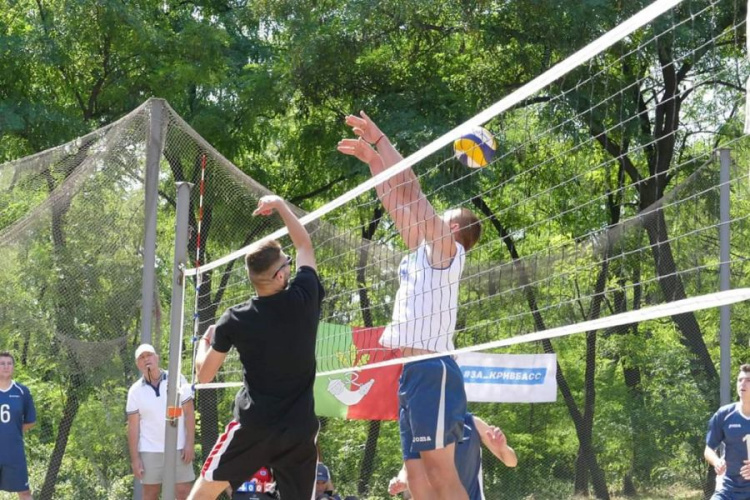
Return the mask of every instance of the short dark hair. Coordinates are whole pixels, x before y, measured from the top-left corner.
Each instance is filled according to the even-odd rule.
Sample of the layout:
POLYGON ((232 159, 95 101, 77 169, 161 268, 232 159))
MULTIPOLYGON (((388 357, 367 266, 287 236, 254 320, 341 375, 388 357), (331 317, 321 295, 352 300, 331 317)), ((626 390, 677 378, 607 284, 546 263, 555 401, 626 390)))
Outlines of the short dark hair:
POLYGON ((10 357, 12 361, 14 365, 15 363, 15 359, 13 355, 9 352, 7 351, 4 351, 0 352, 0 358, 3 357, 10 357))
POLYGON ((282 249, 280 243, 276 240, 264 240, 253 246, 248 252, 245 257, 245 264, 251 281, 254 281, 254 278, 263 273, 277 263, 281 255, 282 249))
POLYGON ((746 373, 750 373, 750 364, 744 364, 740 366, 740 371, 746 373))
POLYGON ((479 241, 481 234, 481 224, 479 218, 470 210, 466 208, 459 208, 451 217, 451 222, 456 222, 459 226, 459 231, 454 236, 457 242, 461 244, 467 252, 479 241))

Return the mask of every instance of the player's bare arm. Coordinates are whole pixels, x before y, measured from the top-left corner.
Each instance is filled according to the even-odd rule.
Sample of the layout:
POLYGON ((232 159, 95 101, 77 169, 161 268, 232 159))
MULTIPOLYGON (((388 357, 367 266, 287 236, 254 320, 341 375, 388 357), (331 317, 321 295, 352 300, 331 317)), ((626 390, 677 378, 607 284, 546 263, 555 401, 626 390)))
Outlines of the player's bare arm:
POLYGON ((196 357, 195 361, 196 371, 196 375, 199 383, 207 383, 212 381, 226 358, 226 353, 222 353, 214 350, 211 346, 215 332, 215 325, 211 325, 198 343, 196 350, 196 357))
POLYGON ((266 216, 270 215, 275 211, 280 215, 289 232, 290 238, 297 252, 297 267, 307 266, 316 269, 316 262, 312 242, 306 228, 302 225, 297 217, 282 198, 274 195, 269 195, 261 198, 256 209, 252 214, 266 216))

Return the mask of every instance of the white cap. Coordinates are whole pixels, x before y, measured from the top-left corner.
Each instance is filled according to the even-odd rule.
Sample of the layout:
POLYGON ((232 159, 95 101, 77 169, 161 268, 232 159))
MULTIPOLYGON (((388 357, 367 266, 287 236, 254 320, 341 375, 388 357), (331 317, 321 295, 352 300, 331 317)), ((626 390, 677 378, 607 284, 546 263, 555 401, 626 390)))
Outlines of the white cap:
POLYGON ((151 353, 156 354, 156 352, 153 346, 149 344, 143 343, 145 344, 142 344, 136 349, 135 354, 135 359, 137 360, 140 356, 142 354, 146 352, 150 352, 151 353))

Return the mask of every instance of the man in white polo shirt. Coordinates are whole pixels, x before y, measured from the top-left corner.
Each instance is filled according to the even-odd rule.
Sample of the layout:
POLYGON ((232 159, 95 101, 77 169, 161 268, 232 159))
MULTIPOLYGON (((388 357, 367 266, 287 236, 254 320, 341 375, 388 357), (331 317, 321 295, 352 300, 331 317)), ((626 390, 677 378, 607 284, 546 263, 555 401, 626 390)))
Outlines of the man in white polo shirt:
MULTIPOLYGON (((128 441, 133 473, 143 483, 143 500, 158 500, 164 475, 164 456, 167 407, 167 372, 159 368, 159 358, 152 345, 142 343, 135 352, 135 360, 142 377, 129 388, 127 402, 128 441)), ((194 454, 194 437, 195 421, 192 392, 184 376, 180 375, 180 387, 178 392, 183 415, 178 418, 178 435, 177 448, 180 458, 177 462, 175 493, 177 500, 183 500, 187 498, 195 477, 192 465, 194 454)))

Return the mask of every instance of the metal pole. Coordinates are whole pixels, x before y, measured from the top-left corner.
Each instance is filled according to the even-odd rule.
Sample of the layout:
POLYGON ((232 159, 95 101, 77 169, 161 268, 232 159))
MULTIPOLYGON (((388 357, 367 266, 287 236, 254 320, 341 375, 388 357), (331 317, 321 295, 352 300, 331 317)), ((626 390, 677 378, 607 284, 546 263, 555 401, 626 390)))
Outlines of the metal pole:
MULTIPOLYGON (((730 290, 730 182, 731 150, 724 148, 719 150, 720 162, 720 218, 719 233, 720 255, 720 291, 730 290)), ((731 344, 730 305, 720 306, 720 405, 730 404, 731 399, 730 389, 731 385, 731 344)))
POLYGON ((164 101, 160 99, 152 99, 150 109, 150 127, 147 142, 145 179, 145 205, 144 209, 145 221, 143 256, 142 287, 141 298, 142 302, 141 321, 142 328, 141 339, 142 343, 152 343, 152 334, 154 299, 157 207, 160 159, 163 151, 164 139, 162 118, 164 107, 164 101))
POLYGON ((178 419, 181 414, 181 409, 178 383, 181 370, 181 352, 183 327, 184 293, 184 279, 183 272, 188 262, 187 255, 190 192, 193 185, 186 182, 177 182, 177 201, 176 222, 170 321, 170 334, 167 397, 167 422, 165 434, 164 475, 162 486, 162 499, 167 500, 173 500, 175 496, 175 487, 177 456, 178 419))
MULTIPOLYGON (((150 103, 149 126, 146 148, 146 160, 144 180, 145 197, 144 212, 144 228, 141 309, 141 343, 153 344, 152 338, 153 312, 155 300, 155 264, 156 242, 157 205, 160 157, 162 153, 164 140, 164 131, 162 121, 164 106, 164 101, 160 99, 152 99, 150 103)), ((133 499, 138 500, 142 499, 142 486, 139 480, 134 478, 134 486, 133 499)))

